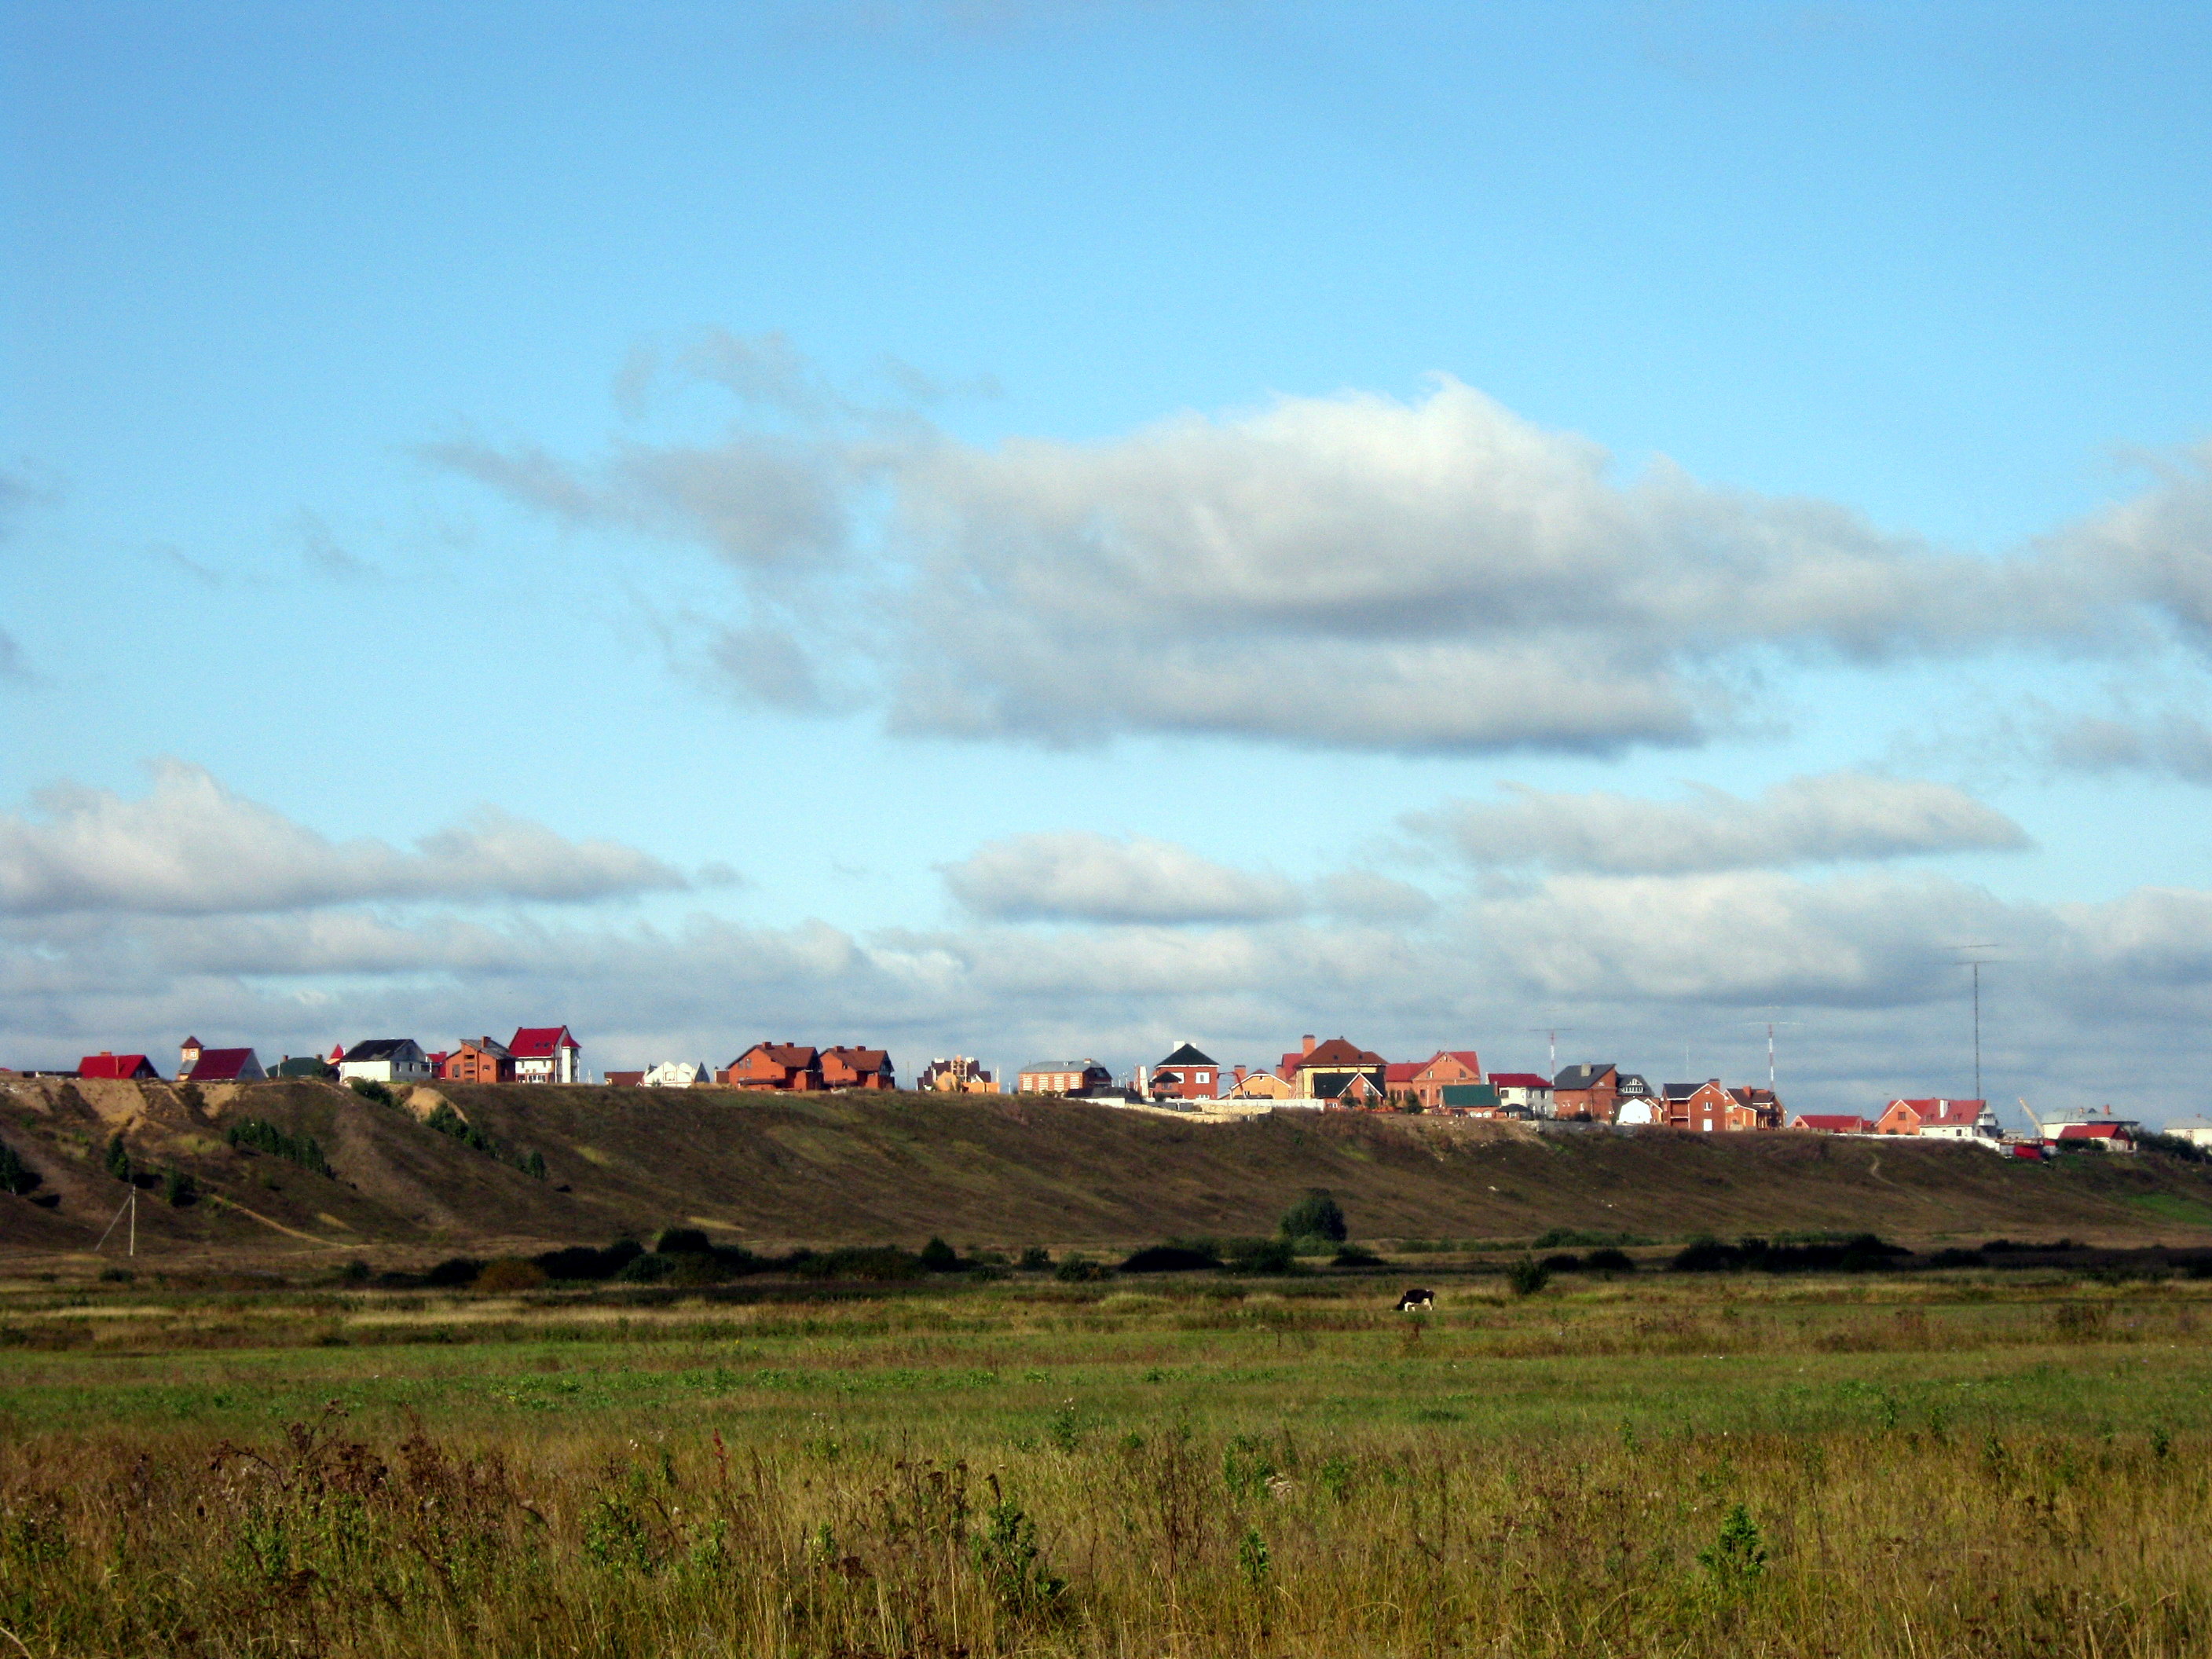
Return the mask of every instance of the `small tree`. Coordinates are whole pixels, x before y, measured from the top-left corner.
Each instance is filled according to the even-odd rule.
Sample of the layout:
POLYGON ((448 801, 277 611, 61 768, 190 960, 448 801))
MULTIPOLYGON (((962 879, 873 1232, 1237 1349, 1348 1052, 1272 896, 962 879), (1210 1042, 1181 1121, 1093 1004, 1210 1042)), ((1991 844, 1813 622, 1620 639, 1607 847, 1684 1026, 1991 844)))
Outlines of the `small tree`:
POLYGON ((134 1180, 135 1170, 121 1131, 118 1130, 112 1133, 104 1151, 104 1166, 112 1177, 127 1183, 134 1180))
POLYGON ((1533 1296, 1543 1289, 1551 1277, 1551 1269, 1528 1255, 1525 1254, 1505 1268, 1505 1279, 1508 1287, 1516 1297, 1533 1296))
POLYGON ((163 1197, 172 1207, 185 1207, 196 1200, 198 1190, 195 1178, 190 1173, 171 1169, 165 1171, 163 1181, 163 1197))
POLYGON ((958 1272, 960 1265, 957 1251, 939 1237, 933 1236, 922 1248, 919 1255, 920 1262, 926 1270, 934 1273, 958 1272))
POLYGON ((1348 1227, 1343 1211, 1328 1188, 1310 1188, 1282 1215, 1279 1231, 1286 1238, 1317 1237, 1340 1243, 1348 1237, 1348 1227))

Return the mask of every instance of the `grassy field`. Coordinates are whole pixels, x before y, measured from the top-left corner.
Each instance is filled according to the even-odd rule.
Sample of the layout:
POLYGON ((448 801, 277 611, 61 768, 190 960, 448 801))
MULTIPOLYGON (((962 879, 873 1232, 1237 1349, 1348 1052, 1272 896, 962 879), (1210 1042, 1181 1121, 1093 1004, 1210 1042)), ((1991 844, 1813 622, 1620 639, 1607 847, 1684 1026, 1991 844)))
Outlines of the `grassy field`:
POLYGON ((843 1286, 758 1279, 698 1292, 608 1285, 511 1293, 356 1290, 306 1281, 279 1291, 19 1275, 0 1287, 0 1644, 26 1652, 648 1655, 2199 1655, 2212 1646, 2212 1280, 2038 1269, 1846 1275, 1664 1273, 1563 1276, 1524 1297, 1476 1261, 1423 1255, 1366 1274, 1176 1275, 1066 1284, 1039 1273, 843 1286), (1433 1315, 1396 1314, 1396 1291, 1416 1281, 1438 1290, 1433 1315))

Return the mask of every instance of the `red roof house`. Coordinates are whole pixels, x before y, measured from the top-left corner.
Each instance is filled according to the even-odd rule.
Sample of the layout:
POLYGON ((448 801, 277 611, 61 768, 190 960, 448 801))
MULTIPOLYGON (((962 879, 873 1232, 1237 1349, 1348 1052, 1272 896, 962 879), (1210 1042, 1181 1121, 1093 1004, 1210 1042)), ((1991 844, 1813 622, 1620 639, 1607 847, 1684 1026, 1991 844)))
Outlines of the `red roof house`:
POLYGON ((1826 1133, 1863 1134, 1873 1132, 1874 1124, 1862 1115, 1851 1114, 1801 1114, 1793 1116, 1787 1124, 1790 1129, 1826 1133))
POLYGON ((519 1028, 507 1047, 514 1062, 514 1082, 574 1084, 580 1080, 580 1046, 565 1026, 548 1028, 519 1028))
POLYGON ((82 1057, 79 1062, 78 1075, 85 1079, 158 1080, 160 1075, 146 1055, 141 1054, 116 1054, 110 1051, 103 1051, 99 1054, 82 1057))
POLYGON ((2106 1152, 2135 1152, 2134 1124, 2124 1121, 2091 1121, 2066 1124, 2059 1127, 2056 1139, 2063 1146, 2094 1145, 2106 1152))
POLYGON ((240 1082, 263 1079, 266 1074, 252 1048, 204 1048, 195 1036, 180 1046, 180 1058, 177 1082, 210 1083, 240 1082))

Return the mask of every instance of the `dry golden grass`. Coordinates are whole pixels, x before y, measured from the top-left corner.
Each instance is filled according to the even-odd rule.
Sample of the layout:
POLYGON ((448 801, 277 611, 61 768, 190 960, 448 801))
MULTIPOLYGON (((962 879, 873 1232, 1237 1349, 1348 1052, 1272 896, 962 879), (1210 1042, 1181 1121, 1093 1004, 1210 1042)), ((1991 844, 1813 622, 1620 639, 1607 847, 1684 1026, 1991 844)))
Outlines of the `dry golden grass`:
POLYGON ((1432 1320, 1389 1314, 1382 1282, 1070 1286, 1014 1283, 836 1301, 576 1307, 559 1297, 273 1297, 17 1290, 0 1307, 0 1334, 71 1317, 122 1335, 94 1346, 8 1349, 0 1366, 0 1646, 47 1654, 1041 1655, 2192 1655, 2212 1649, 2212 1362, 2196 1334, 2212 1286, 1965 1275, 1897 1280, 1648 1278, 1560 1285, 1520 1301, 1474 1285, 1449 1291, 1432 1320), (230 1346, 165 1342, 198 1321, 235 1328, 230 1346))

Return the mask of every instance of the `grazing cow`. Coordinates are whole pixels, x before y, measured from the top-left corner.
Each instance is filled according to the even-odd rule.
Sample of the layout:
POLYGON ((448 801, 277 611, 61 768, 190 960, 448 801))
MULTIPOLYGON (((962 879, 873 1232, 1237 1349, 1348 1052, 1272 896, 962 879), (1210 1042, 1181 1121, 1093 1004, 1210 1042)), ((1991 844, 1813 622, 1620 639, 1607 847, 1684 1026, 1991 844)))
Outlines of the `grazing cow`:
POLYGON ((1433 1294, 1427 1289, 1416 1287, 1407 1291, 1397 1304, 1397 1310, 1402 1312, 1427 1311, 1432 1310, 1434 1304, 1433 1294))

